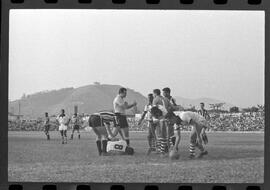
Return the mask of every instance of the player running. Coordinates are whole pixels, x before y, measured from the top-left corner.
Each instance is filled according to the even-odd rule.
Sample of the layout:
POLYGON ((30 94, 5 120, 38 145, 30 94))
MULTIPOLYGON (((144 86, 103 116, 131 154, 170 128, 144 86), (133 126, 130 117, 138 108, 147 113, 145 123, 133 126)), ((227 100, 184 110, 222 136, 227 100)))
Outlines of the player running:
POLYGON ((138 125, 142 125, 141 124, 145 117, 146 118, 148 129, 148 134, 147 138, 149 146, 149 148, 147 154, 148 156, 152 151, 156 151, 156 139, 155 130, 156 124, 153 123, 152 117, 150 111, 152 107, 153 99, 153 94, 151 93, 149 94, 148 95, 148 103, 149 104, 145 105, 144 111, 142 115, 140 120, 138 121, 138 125))
POLYGON ((50 120, 47 112, 45 113, 44 128, 44 132, 47 138, 47 140, 50 140, 49 130, 50 128, 50 120))
POLYGON ((77 131, 78 135, 78 139, 80 139, 80 124, 81 126, 79 115, 78 117, 77 113, 74 113, 74 114, 71 119, 72 129, 72 133, 70 139, 71 140, 73 140, 73 138, 75 130, 77 131))
POLYGON ((55 119, 57 120, 59 125, 59 129, 62 139, 62 144, 67 144, 67 127, 70 121, 70 118, 69 120, 68 116, 65 115, 65 110, 63 109, 61 109, 61 114, 55 119))

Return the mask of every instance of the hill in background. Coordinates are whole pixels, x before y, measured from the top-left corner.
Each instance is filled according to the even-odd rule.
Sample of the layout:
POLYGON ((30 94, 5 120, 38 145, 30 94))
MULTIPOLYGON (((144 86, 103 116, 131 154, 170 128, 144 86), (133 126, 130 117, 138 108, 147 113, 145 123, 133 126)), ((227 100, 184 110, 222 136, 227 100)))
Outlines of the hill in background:
MULTIPOLYGON (((48 91, 36 93, 25 97, 19 100, 13 101, 9 103, 9 111, 15 114, 19 114, 19 101, 20 103, 20 113, 26 117, 34 118, 43 116, 46 111, 50 115, 59 114, 61 108, 65 109, 66 113, 70 114, 74 113, 74 106, 78 104, 78 113, 92 113, 103 110, 113 110, 113 100, 117 94, 120 87, 122 86, 117 85, 95 84, 93 85, 89 85, 77 88, 66 88, 58 90, 48 91)), ((131 104, 135 99, 137 102, 137 112, 143 111, 144 106, 147 102, 147 99, 141 94, 129 88, 127 92, 128 94, 126 100, 131 104)), ((135 110, 132 108, 126 113, 131 114, 135 114, 135 110)))
MULTIPOLYGON (((112 110, 113 108, 112 102, 118 92, 120 85, 114 85, 102 84, 96 83, 98 84, 89 85, 76 88, 65 88, 57 90, 48 91, 40 92, 34 94, 28 95, 19 100, 9 102, 9 112, 16 114, 19 114, 19 106, 20 108, 20 114, 27 118, 32 118, 43 117, 45 112, 49 112, 49 115, 54 115, 59 114, 61 108, 65 109, 66 113, 69 115, 74 113, 74 106, 77 105, 79 113, 86 113, 90 114, 98 111, 105 110, 112 110)), ((224 101, 208 98, 190 99, 177 96, 176 97, 177 104, 182 106, 186 108, 193 106, 199 107, 200 102, 204 102, 206 109, 209 109, 209 103, 219 103, 224 101)), ((147 98, 140 93, 128 88, 127 102, 132 103, 135 99, 138 103, 137 110, 132 109, 128 110, 127 114, 133 114, 138 113, 143 111, 144 106, 147 102, 147 98)), ((229 104, 225 104, 222 108, 227 110, 234 105, 229 104)))

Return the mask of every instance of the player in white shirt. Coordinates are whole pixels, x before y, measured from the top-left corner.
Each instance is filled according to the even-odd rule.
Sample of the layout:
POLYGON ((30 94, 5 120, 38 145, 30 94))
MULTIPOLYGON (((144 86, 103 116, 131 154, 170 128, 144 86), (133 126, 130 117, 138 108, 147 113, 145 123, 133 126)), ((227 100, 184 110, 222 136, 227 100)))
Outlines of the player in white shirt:
POLYGON ((61 114, 55 119, 58 121, 59 125, 59 129, 62 139, 62 144, 67 144, 67 127, 70 121, 70 118, 69 117, 65 115, 65 112, 63 108, 61 111, 61 114))
MULTIPOLYGON (((202 142, 204 142, 204 144, 207 144, 208 143, 208 139, 205 132, 206 128, 210 127, 209 126, 208 123, 205 118, 201 115, 197 113, 189 111, 183 111, 185 112, 180 112, 177 114, 180 118, 182 121, 182 125, 191 125, 192 127, 192 129, 190 137, 190 158, 194 158, 195 156, 195 148, 197 147, 200 151, 199 158, 207 154, 209 154, 208 153, 203 146, 202 142)), ((180 126, 175 125, 175 130, 180 130, 179 127, 180 126)), ((179 145, 175 145, 176 147, 179 145)))
POLYGON ((157 150, 156 149, 156 137, 155 132, 156 124, 153 123, 152 117, 150 111, 152 107, 153 98, 153 94, 151 93, 149 94, 148 95, 148 103, 149 104, 145 105, 144 111, 138 123, 138 125, 142 125, 141 124, 144 119, 147 121, 148 132, 147 141, 148 139, 149 148, 147 154, 148 155, 153 151, 157 150))
POLYGON ((113 102, 114 111, 116 115, 117 123, 117 124, 120 128, 121 133, 123 134, 124 140, 126 140, 128 147, 130 142, 129 137, 129 128, 126 116, 126 110, 136 106, 137 104, 135 100, 133 104, 129 104, 123 99, 126 97, 127 93, 127 89, 125 88, 120 88, 118 94, 115 98, 113 102))
POLYGON ((133 155, 134 153, 134 149, 128 146, 127 145, 126 141, 122 140, 118 140, 120 141, 108 141, 107 147, 107 151, 108 155, 133 155))

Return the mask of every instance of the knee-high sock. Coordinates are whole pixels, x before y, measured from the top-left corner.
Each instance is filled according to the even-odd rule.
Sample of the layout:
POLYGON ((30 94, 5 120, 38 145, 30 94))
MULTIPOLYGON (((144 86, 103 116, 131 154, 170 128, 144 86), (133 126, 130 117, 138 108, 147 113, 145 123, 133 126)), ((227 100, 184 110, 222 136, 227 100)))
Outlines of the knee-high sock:
POLYGON ((102 152, 106 153, 107 152, 106 148, 107 150, 107 140, 102 140, 102 152))
POLYGON ((153 137, 151 140, 151 147, 150 148, 154 150, 156 150, 156 141, 153 137))
POLYGON ((161 144, 160 149, 161 153, 165 153, 166 151, 167 143, 167 139, 165 138, 161 138, 161 144))
POLYGON ((156 148, 158 152, 161 152, 161 138, 157 138, 156 143, 156 148))
POLYGON ((189 148, 190 151, 190 155, 193 155, 194 157, 195 153, 195 147, 196 145, 194 143, 190 143, 190 150, 189 148))
POLYGON ((102 151, 101 142, 101 140, 96 140, 97 147, 99 155, 101 155, 102 151))
POLYGON ((174 137, 170 137, 169 140, 169 145, 171 149, 174 145, 176 143, 174 142, 173 141, 174 137))
POLYGON ((126 139, 126 142, 129 147, 130 144, 130 140, 128 139, 126 139))

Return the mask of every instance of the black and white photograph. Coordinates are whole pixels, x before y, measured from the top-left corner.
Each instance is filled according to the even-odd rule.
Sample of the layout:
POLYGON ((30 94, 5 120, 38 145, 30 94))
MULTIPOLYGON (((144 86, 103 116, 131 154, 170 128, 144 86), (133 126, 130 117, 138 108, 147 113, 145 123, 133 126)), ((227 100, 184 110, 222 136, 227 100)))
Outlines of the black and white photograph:
POLYGON ((9 12, 8 102, 8 182, 56 182, 131 183, 264 183, 265 77, 265 11, 180 10, 52 9, 14 9, 9 12))

